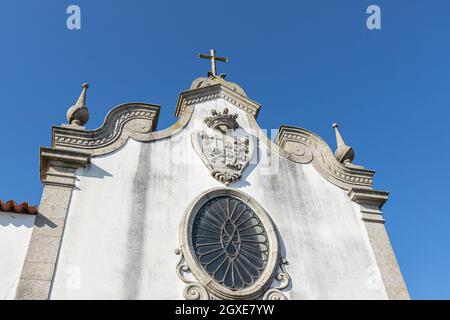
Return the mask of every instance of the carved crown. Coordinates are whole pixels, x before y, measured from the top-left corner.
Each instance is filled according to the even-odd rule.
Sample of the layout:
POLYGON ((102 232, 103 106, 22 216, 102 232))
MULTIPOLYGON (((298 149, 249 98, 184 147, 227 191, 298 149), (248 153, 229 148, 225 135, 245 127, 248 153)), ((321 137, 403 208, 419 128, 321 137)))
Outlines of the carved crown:
POLYGON ((239 127, 239 125, 236 120, 238 116, 237 114, 228 114, 229 110, 225 108, 222 113, 215 111, 217 110, 212 110, 211 112, 211 116, 206 118, 204 120, 208 127, 218 130, 224 133, 228 130, 233 130, 239 127))

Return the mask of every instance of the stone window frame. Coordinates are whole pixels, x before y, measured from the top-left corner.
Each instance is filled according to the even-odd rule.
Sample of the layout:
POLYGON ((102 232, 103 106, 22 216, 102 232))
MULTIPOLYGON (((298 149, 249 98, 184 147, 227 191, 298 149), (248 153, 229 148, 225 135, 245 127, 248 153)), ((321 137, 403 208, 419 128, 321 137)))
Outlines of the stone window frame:
POLYGON ((214 188, 203 192, 192 201, 184 212, 180 226, 180 248, 187 265, 195 278, 204 289, 210 294, 220 299, 256 299, 261 298, 272 283, 277 273, 280 262, 280 251, 278 234, 271 218, 264 208, 251 197, 243 192, 234 189, 224 188, 214 188), (252 209, 257 216, 264 227, 268 238, 269 248, 267 263, 260 277, 256 280, 252 286, 238 290, 231 290, 222 285, 211 276, 198 261, 192 243, 192 235, 193 223, 199 210, 207 202, 219 196, 227 196, 235 198, 241 201, 252 209))

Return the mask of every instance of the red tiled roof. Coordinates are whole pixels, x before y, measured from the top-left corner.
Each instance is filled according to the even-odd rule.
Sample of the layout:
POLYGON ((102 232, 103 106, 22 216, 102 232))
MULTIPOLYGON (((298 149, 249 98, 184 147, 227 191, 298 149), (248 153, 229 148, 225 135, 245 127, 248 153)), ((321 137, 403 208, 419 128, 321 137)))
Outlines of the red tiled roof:
POLYGON ((0 211, 4 212, 23 213, 21 214, 36 215, 38 212, 38 207, 36 206, 31 206, 27 203, 25 202, 20 204, 16 204, 13 200, 10 200, 4 203, 1 199, 0 201, 0 211))

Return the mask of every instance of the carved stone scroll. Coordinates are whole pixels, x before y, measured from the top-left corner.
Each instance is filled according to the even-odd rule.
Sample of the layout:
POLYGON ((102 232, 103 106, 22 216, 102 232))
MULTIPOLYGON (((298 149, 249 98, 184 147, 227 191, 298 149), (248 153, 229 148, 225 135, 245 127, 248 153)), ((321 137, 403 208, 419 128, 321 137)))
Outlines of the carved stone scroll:
POLYGON ((283 290, 286 290, 289 286, 291 282, 291 280, 289 274, 286 269, 287 264, 288 266, 288 261, 284 258, 282 258, 280 262, 280 271, 276 274, 275 279, 280 283, 275 287, 271 288, 267 290, 262 299, 265 300, 288 300, 287 296, 283 293, 283 290))
POLYGON ((183 292, 183 295, 186 300, 209 300, 210 298, 207 290, 200 284, 196 282, 188 280, 185 275, 187 273, 192 273, 184 258, 182 251, 179 249, 175 249, 175 254, 180 256, 180 258, 176 268, 177 275, 183 282, 187 284, 183 292))

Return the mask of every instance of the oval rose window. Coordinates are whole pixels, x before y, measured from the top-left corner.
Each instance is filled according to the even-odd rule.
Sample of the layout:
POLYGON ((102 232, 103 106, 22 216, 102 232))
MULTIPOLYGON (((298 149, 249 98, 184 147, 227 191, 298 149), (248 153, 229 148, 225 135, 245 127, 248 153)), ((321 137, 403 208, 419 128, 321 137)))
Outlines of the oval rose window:
POLYGON ((234 291, 244 289, 253 285, 261 276, 267 264, 269 253, 269 240, 264 225, 252 209, 242 201, 234 197, 226 195, 213 198, 203 204, 198 210, 192 225, 192 247, 198 261, 205 271, 221 285, 234 291))

